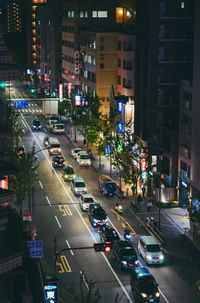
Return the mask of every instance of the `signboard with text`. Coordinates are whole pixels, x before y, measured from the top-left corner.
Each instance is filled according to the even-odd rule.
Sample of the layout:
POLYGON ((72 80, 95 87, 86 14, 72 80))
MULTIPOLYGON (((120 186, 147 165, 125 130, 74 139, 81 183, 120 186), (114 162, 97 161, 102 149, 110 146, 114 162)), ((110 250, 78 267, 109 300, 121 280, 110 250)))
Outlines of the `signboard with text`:
POLYGON ((44 291, 45 295, 46 303, 57 303, 58 301, 58 281, 56 280, 46 280, 44 283, 44 291))
POLYGON ((122 112, 123 114, 123 101, 121 100, 120 99, 117 103, 117 113, 121 114, 122 112))

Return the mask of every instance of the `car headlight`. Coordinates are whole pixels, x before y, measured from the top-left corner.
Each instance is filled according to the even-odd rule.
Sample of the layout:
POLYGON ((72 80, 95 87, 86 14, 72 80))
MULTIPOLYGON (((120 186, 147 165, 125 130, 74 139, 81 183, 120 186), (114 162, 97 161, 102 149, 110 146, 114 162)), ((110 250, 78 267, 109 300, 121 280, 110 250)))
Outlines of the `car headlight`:
POLYGON ((142 292, 141 295, 143 298, 147 298, 147 294, 142 292))
POLYGON ((96 223, 98 223, 98 220, 96 219, 92 220, 96 223))
POLYGON ((156 298, 160 297, 160 293, 158 292, 156 292, 155 295, 155 297, 158 297, 156 298))
POLYGON ((108 222, 108 218, 107 217, 104 221, 105 223, 108 222))
POLYGON ((33 129, 34 128, 37 126, 33 125, 33 129))
POLYGON ((147 260, 152 260, 152 256, 150 255, 148 255, 146 256, 147 260))
POLYGON ((162 256, 161 254, 159 257, 160 260, 163 260, 164 258, 163 254, 162 256))
POLYGON ((139 260, 136 260, 135 263, 135 265, 139 265, 139 260))
POLYGON ((127 261, 123 261, 122 259, 121 263, 124 265, 127 265, 127 261))

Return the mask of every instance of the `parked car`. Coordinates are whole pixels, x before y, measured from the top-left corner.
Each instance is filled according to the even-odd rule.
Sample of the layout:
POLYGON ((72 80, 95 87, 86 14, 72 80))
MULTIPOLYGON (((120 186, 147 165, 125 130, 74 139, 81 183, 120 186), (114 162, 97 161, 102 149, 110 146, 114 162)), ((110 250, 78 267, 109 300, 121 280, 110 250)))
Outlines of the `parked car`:
POLYGON ((102 192, 104 196, 106 195, 110 195, 112 196, 116 194, 116 191, 117 189, 115 181, 109 176, 104 174, 103 174, 99 176, 98 181, 99 188, 101 192, 102 192))
POLYGON ((89 205, 88 216, 91 223, 93 227, 98 227, 96 228, 103 226, 108 226, 108 219, 105 211, 101 205, 96 203, 95 204, 91 204, 89 205))
POLYGON ((87 189, 86 185, 84 181, 81 177, 75 176, 72 180, 71 184, 71 188, 72 192, 76 195, 81 195, 87 193, 87 189))
POLYGON ((61 155, 54 155, 52 159, 52 166, 55 167, 59 167, 63 168, 65 164, 65 161, 63 156, 61 155))
POLYGON ((131 287, 133 294, 134 300, 135 302, 144 303, 148 303, 152 302, 155 303, 159 303, 160 301, 160 293, 158 287, 158 285, 154 278, 147 268, 143 267, 139 267, 134 269, 131 271, 131 277, 130 281, 131 287))
POLYGON ((42 127, 39 120, 38 119, 34 119, 32 123, 32 127, 33 131, 38 130, 36 131, 42 130, 42 127))
POLYGON ((73 167, 69 165, 65 166, 64 165, 62 172, 62 176, 65 182, 66 181, 71 181, 73 179, 75 175, 73 167))
POLYGON ((63 134, 65 132, 65 128, 63 123, 56 123, 52 124, 51 132, 55 134, 63 134))
POLYGON ((78 152, 82 151, 83 150, 79 147, 76 147, 71 150, 71 154, 76 160, 76 158, 78 154, 78 152))
POLYGON ((107 227, 103 227, 99 229, 99 233, 100 239, 102 243, 111 244, 111 248, 112 246, 113 241, 117 240, 121 239, 120 238, 116 230, 113 228, 109 226, 107 227))
POLYGON ((151 236, 141 236, 138 241, 138 252, 144 259, 147 264, 161 264, 165 263, 165 259, 160 246, 158 242, 155 237, 151 236))
POLYGON ((122 239, 113 242, 113 256, 116 260, 117 261, 120 268, 121 269, 131 269, 139 265, 137 254, 133 246, 130 242, 131 241, 121 240, 122 239))
POLYGON ((80 208, 84 211, 88 211, 89 207, 90 204, 95 203, 96 203, 94 197, 90 194, 84 194, 79 198, 79 202, 80 208))
POLYGON ((84 151, 81 151, 77 153, 77 155, 76 159, 80 166, 91 166, 91 160, 88 154, 84 151))

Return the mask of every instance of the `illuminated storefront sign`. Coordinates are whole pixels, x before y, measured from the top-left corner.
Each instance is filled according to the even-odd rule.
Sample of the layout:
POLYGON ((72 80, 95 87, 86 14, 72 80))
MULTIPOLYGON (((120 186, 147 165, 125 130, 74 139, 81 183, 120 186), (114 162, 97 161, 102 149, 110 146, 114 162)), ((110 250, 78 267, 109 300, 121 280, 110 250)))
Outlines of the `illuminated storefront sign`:
POLYGON ((123 133, 124 129, 123 121, 119 121, 117 124, 117 133, 123 133))
POLYGON ((88 106, 88 102, 89 101, 85 100, 85 98, 79 95, 75 95, 75 106, 88 106))
POLYGON ((121 114, 122 112, 123 114, 123 101, 121 100, 120 99, 117 103, 117 113, 121 114))
POLYGON ((2 180, 0 180, 0 188, 3 189, 8 189, 8 176, 4 176, 4 179, 2 180))
POLYGON ((146 171, 146 160, 147 159, 143 158, 139 161, 141 162, 141 171, 144 172, 146 171))
POLYGON ((57 297, 58 289, 58 285, 57 281, 48 281, 50 282, 45 282, 44 289, 45 296, 46 300, 46 303, 56 303, 58 302, 57 297))
POLYGON ((62 99, 63 97, 63 84, 59 84, 59 98, 62 99))
POLYGON ((111 146, 110 145, 106 145, 106 152, 109 157, 111 150, 111 146))

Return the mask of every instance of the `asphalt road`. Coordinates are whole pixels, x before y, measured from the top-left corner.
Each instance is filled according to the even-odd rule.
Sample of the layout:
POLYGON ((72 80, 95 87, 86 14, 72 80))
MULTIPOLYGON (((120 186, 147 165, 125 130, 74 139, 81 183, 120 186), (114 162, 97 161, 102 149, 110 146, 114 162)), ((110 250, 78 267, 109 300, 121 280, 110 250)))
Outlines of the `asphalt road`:
MULTIPOLYGON (((54 275, 54 241, 55 235, 57 240, 57 251, 67 248, 93 246, 94 242, 99 242, 99 237, 98 233, 91 225, 86 214, 81 211, 78 204, 78 200, 71 191, 70 183, 64 182, 61 175, 61 170, 52 168, 51 161, 52 157, 49 157, 47 149, 37 153, 40 165, 38 169, 39 181, 35 188, 35 192, 34 221, 37 228, 36 240, 43 240, 44 257, 42 261, 45 269, 46 275, 54 275)), ((79 282, 81 273, 87 278, 83 280, 83 291, 87 291, 88 283, 90 279, 96 282, 96 286, 99 290, 101 297, 101 302, 114 302, 116 295, 119 295, 119 302, 134 302, 130 286, 130 277, 129 272, 125 272, 120 269, 112 257, 112 253, 107 254, 95 252, 92 248, 85 250, 74 250, 63 251, 57 259, 56 270, 57 277, 60 282, 61 290, 66 286, 72 286, 78 294, 80 290, 79 282)), ((168 256, 166 265, 157 267, 149 267, 159 285, 161 293, 161 303, 196 303, 200 300, 196 293, 192 287, 194 281, 198 279, 198 274, 191 265, 184 262, 173 257, 168 256)), ((70 153, 73 146, 66 136, 60 134, 58 137, 62 148, 62 152, 66 160, 65 163, 70 164, 74 167, 75 173, 83 178, 87 184, 88 192, 93 194, 96 200, 102 204, 108 215, 110 224, 116 228, 121 236, 123 233, 123 227, 126 222, 131 226, 133 234, 132 238, 132 242, 136 248, 139 235, 147 234, 146 230, 137 217, 126 208, 121 219, 114 211, 114 206, 116 202, 116 198, 109 198, 103 197, 98 188, 97 181, 97 173, 92 167, 88 168, 80 168, 77 162, 72 157, 70 153)), ((31 125, 34 115, 21 115, 20 119, 23 127, 23 135, 19 138, 28 151, 34 143, 37 150, 44 148, 43 143, 43 139, 47 134, 44 132, 32 132, 31 125)), ((14 89, 11 94, 11 98, 23 97, 23 95, 14 89)), ((45 128, 44 117, 39 117, 45 128)), ((145 266, 143 260, 139 258, 141 263, 145 266)), ((62 290, 59 296, 64 296, 62 290)), ((73 302, 73 300, 69 300, 65 302, 73 302)))

